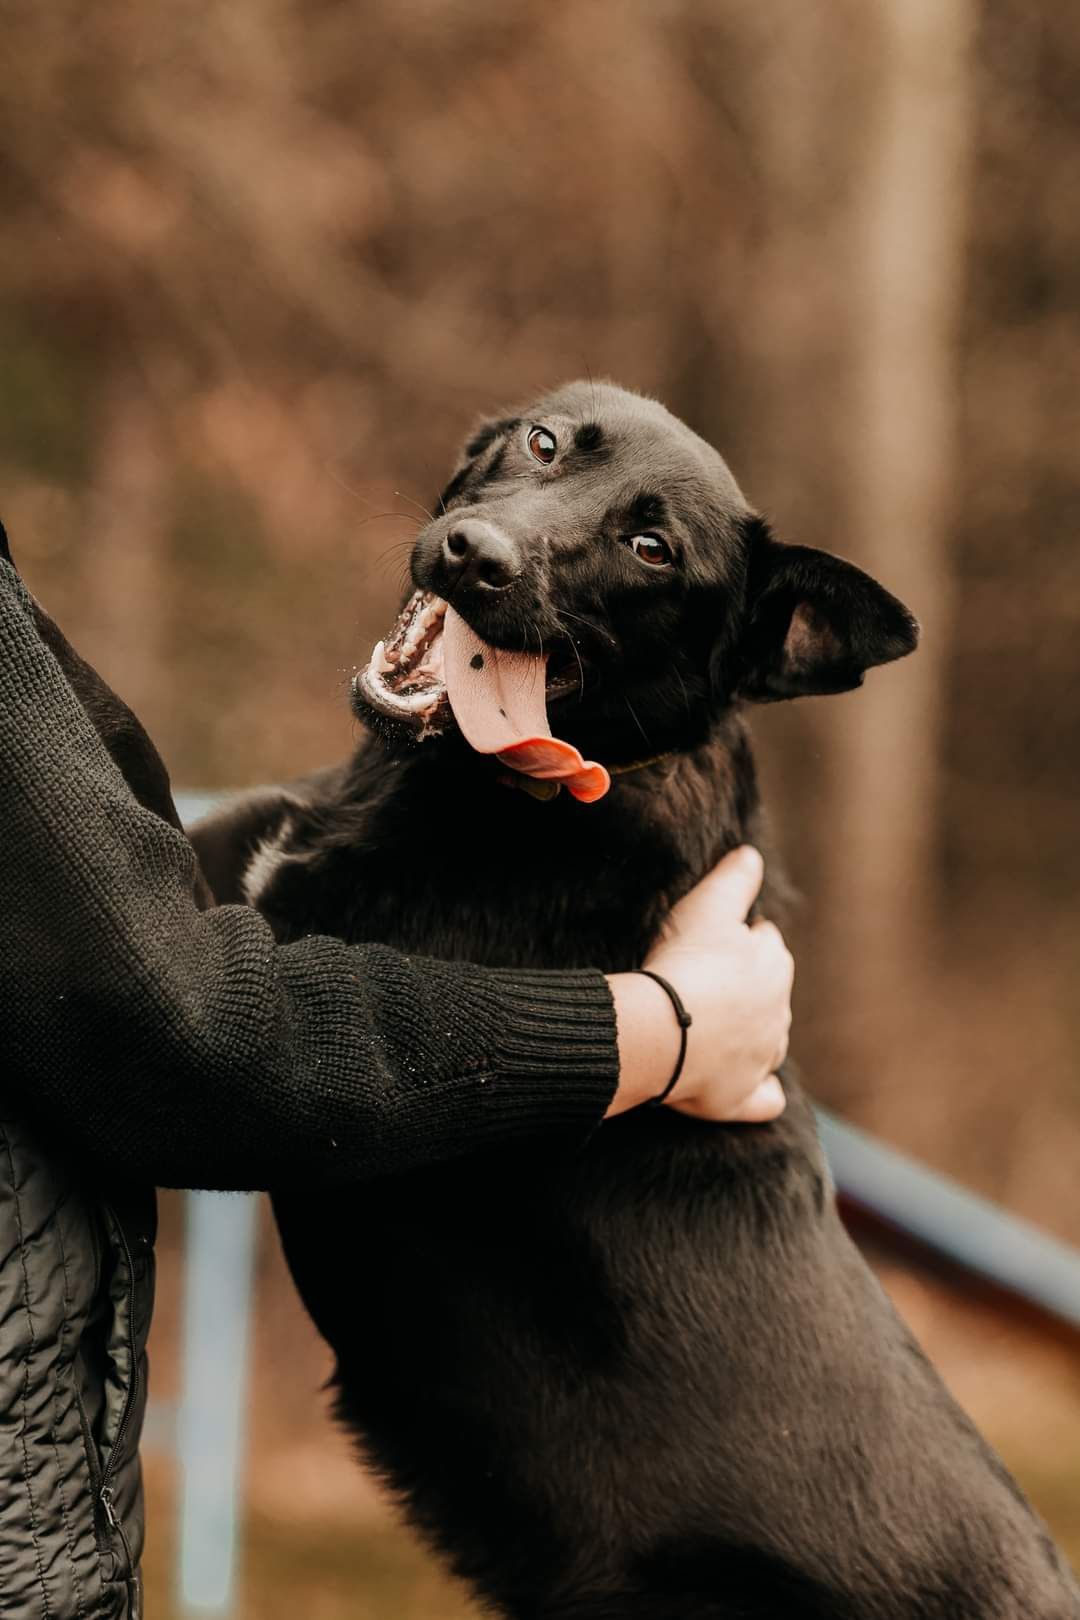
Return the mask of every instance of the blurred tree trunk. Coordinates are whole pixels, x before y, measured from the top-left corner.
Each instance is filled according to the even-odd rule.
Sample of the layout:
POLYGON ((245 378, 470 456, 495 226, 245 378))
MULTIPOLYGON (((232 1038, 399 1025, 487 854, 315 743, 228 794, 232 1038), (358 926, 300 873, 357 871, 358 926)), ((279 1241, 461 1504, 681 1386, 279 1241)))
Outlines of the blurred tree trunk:
POLYGON ((154 409, 136 379, 122 375, 107 393, 102 414, 97 476, 88 501, 87 535, 82 565, 88 628, 81 648, 153 733, 170 702, 162 684, 168 682, 168 623, 175 599, 175 585, 165 555, 167 496, 164 459, 154 409))
POLYGON ((953 617, 949 541, 957 444, 957 356, 967 235, 973 0, 873 0, 878 90, 851 196, 852 353, 848 511, 853 557, 913 607, 924 628, 920 649, 912 661, 872 677, 862 696, 831 707, 827 719, 828 774, 824 886, 825 947, 848 1009, 849 1049, 840 1054, 843 1084, 862 1093, 866 1074, 878 1070, 916 1007, 931 940, 930 915, 935 880, 947 642, 953 617))

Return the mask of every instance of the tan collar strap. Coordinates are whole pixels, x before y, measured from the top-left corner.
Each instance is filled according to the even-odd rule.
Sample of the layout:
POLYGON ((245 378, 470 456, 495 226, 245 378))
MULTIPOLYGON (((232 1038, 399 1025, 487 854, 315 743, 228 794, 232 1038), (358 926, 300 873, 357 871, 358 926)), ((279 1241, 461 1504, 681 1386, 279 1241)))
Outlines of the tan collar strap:
POLYGON ((610 776, 614 777, 632 773, 666 761, 676 757, 676 750, 671 750, 621 765, 615 765, 607 767, 610 776))
MULTIPOLYGON (((507 768, 497 779, 500 784, 517 789, 540 801, 551 801, 561 793, 561 783, 557 781, 538 779, 507 768)), ((624 764, 606 767, 611 778, 633 773, 674 758, 676 751, 672 750, 624 764)))

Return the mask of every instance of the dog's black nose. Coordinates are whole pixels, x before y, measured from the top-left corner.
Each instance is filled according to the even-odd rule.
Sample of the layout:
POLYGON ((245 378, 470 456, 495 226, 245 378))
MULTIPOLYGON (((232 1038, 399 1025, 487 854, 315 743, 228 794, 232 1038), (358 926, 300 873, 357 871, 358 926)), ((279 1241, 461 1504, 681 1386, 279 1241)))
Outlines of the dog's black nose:
POLYGON ((443 542, 440 563, 448 591, 475 588, 500 591, 510 584, 521 570, 518 555, 512 542, 493 527, 478 519, 465 519, 455 525, 443 542))

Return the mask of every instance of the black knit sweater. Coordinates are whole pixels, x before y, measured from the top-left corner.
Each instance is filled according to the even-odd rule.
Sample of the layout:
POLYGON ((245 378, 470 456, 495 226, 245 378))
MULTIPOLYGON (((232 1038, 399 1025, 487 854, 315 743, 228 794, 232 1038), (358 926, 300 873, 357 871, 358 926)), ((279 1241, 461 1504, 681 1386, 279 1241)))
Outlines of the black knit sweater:
POLYGON ((200 913, 193 900, 194 854, 186 839, 135 801, 36 629, 17 573, 0 562, 0 1107, 37 1123, 104 1170, 164 1185, 247 1189, 303 1179, 340 1182, 419 1166, 504 1140, 555 1129, 587 1130, 601 1117, 614 1092, 618 1066, 614 1013, 607 983, 599 972, 517 973, 436 961, 319 937, 279 946, 256 911, 234 905, 200 913))

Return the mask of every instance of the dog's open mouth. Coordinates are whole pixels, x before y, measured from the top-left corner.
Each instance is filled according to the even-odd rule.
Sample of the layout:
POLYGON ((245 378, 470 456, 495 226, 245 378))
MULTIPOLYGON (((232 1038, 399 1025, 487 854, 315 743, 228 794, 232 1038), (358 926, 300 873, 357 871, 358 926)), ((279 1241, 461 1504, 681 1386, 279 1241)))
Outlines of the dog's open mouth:
MULTIPOLYGON (((421 738, 447 730, 456 718, 447 692, 444 645, 447 602, 430 592, 416 591, 410 598, 387 638, 377 644, 366 667, 357 674, 355 684, 361 701, 378 713, 412 727, 421 738)), ((580 665, 568 645, 562 656, 543 655, 546 661, 545 701, 549 704, 580 689, 580 665)), ((515 655, 487 647, 485 663, 511 661, 515 655)), ((532 657, 529 668, 536 669, 540 659, 532 657)))
POLYGON ((366 667, 354 678, 358 697, 375 712, 413 727, 421 737, 446 729, 452 719, 445 684, 443 652, 443 632, 447 603, 431 593, 418 591, 412 595, 388 637, 377 644, 366 667))
POLYGON ((580 666, 572 652, 568 667, 547 653, 516 652, 487 645, 454 609, 430 592, 417 591, 410 599, 389 636, 376 646, 367 665, 355 676, 355 694, 362 704, 381 716, 411 727, 420 739, 446 731, 454 722, 476 752, 492 755, 519 774, 566 786, 573 796, 589 802, 602 796, 611 784, 605 767, 585 760, 574 746, 553 737, 547 717, 547 704, 578 689, 580 666))

